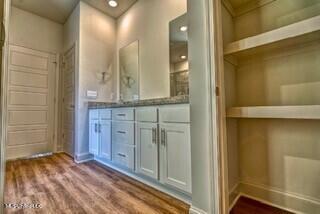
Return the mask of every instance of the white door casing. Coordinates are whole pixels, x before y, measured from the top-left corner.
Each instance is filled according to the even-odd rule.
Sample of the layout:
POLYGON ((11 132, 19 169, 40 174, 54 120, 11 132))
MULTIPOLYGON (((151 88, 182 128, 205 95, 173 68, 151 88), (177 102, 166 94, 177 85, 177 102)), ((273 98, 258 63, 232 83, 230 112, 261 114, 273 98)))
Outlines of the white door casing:
MULTIPOLYGON (((7 91, 7 83, 8 69, 9 41, 9 36, 8 31, 10 15, 11 4, 11 0, 2 0, 1 2, 3 11, 1 18, 3 25, 1 28, 1 34, 2 32, 1 38, 3 41, 3 45, 1 48, 1 79, 0 77, 1 83, 1 105, 0 110, 1 108, 0 116, 1 120, 0 129, 0 168, 0 204, 3 204, 4 200, 4 196, 5 166, 5 156, 6 144, 5 146, 7 129, 6 124, 6 114, 4 114, 7 109, 7 95, 6 97, 7 91)), ((4 206, 0 206, 0 214, 4 213, 4 206)))
POLYGON ((162 123, 164 124, 160 124, 160 146, 161 182, 184 191, 191 194, 191 159, 190 152, 191 154, 190 131, 190 124, 162 123))
POLYGON ((75 132, 74 127, 75 129, 75 48, 74 46, 63 55, 62 76, 62 135, 63 151, 72 156, 73 158, 75 150, 74 139, 75 132))
POLYGON ((138 172, 146 176, 148 176, 155 179, 158 179, 159 174, 158 165, 158 131, 158 127, 157 123, 146 123, 141 122, 137 123, 137 168, 138 172))
POLYGON ((12 45, 10 45, 9 50, 8 75, 7 128, 6 157, 10 159, 25 157, 40 153, 53 152, 54 130, 54 109, 56 69, 56 55, 49 53, 12 45))

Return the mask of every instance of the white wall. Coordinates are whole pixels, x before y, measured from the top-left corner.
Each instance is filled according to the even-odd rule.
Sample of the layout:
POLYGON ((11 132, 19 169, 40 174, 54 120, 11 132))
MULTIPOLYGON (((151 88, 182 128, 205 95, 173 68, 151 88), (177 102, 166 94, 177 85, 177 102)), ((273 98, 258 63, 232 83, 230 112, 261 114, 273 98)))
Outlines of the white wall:
POLYGON ((159 97, 166 97, 170 96, 170 81, 169 74, 170 70, 169 55, 169 22, 187 11, 187 5, 185 0, 139 0, 136 4, 117 20, 117 50, 127 45, 136 40, 139 40, 140 62, 140 99, 154 98, 159 97))
POLYGON ((215 87, 211 81, 215 76, 215 70, 210 68, 210 53, 208 49, 209 45, 208 21, 208 14, 209 0, 188 0, 189 32, 188 36, 189 38, 189 58, 190 72, 189 76, 190 80, 190 94, 191 132, 191 148, 192 170, 192 205, 190 213, 217 213, 218 207, 215 203, 215 199, 213 193, 213 184, 214 182, 213 173, 217 173, 212 165, 217 163, 212 163, 213 158, 213 147, 217 144, 216 140, 217 138, 216 127, 214 121, 216 121, 216 101, 211 93, 215 87), (199 212, 195 211, 200 210, 199 212))
POLYGON ((79 41, 79 35, 80 13, 80 5, 78 4, 70 15, 67 20, 63 26, 63 50, 64 52, 70 49, 75 43, 79 41))
POLYGON ((78 94, 77 123, 76 131, 77 149, 76 153, 77 157, 88 154, 88 142, 89 138, 88 133, 88 101, 90 101, 86 96, 86 90, 96 90, 98 93, 98 97, 96 101, 103 102, 112 101, 111 97, 114 88, 112 78, 105 83, 101 83, 102 72, 107 72, 112 75, 114 68, 113 64, 114 60, 114 55, 116 48, 116 23, 114 19, 95 9, 85 3, 80 2, 80 22, 79 55, 79 68, 78 79, 79 77, 78 94))
POLYGON ((63 25, 54 22, 50 20, 25 11, 17 8, 13 6, 11 10, 10 25, 10 33, 9 40, 10 44, 14 44, 38 50, 49 52, 58 53, 62 50, 63 44, 63 25))

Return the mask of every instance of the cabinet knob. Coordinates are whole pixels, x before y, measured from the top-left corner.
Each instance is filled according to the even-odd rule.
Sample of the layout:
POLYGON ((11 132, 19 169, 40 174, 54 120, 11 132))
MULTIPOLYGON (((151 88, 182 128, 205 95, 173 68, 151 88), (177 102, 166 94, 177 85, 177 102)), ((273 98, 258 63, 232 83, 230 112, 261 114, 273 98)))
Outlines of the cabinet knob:
POLYGON ((119 153, 118 152, 118 156, 126 158, 125 157, 127 156, 125 154, 119 153))

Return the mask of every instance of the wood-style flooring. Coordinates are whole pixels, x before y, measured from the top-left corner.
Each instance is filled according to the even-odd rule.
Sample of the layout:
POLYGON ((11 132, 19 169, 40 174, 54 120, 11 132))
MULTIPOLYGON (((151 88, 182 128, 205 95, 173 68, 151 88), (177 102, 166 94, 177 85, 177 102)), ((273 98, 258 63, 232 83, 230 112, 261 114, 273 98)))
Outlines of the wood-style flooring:
POLYGON ((230 214, 293 214, 293 213, 277 208, 267 205, 251 199, 244 197, 240 197, 239 199, 231 211, 230 214))
POLYGON ((84 164, 77 164, 68 156, 64 154, 56 154, 51 156, 36 159, 11 161, 7 163, 6 174, 5 203, 23 204, 41 204, 41 209, 33 209, 29 208, 23 209, 6 208, 4 213, 44 213, 48 214, 52 213, 56 214, 65 213, 92 213, 96 214, 103 213, 117 214, 136 213, 144 213, 148 214, 159 213, 188 213, 189 205, 156 190, 132 179, 113 170, 103 167, 96 162, 92 161, 84 164))

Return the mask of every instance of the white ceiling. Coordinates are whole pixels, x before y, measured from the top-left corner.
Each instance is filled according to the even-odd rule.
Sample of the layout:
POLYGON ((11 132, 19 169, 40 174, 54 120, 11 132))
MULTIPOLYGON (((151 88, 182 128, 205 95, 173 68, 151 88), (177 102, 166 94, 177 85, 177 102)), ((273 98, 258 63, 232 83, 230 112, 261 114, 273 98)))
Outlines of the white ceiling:
POLYGON ((241 6, 242 5, 246 4, 254 0, 229 0, 229 1, 233 7, 233 8, 237 8, 241 6))
POLYGON ((100 10, 106 14, 115 18, 117 18, 127 11, 133 4, 137 2, 137 0, 117 0, 118 4, 119 5, 115 8, 110 7, 107 3, 107 0, 82 0, 85 2, 95 8, 100 10))
MULTIPOLYGON (((12 0, 12 5, 19 8, 49 19, 56 22, 63 24, 67 19, 77 4, 78 4, 79 0, 12 0)), ((107 4, 107 0, 82 0, 90 5, 95 8, 98 9, 106 14, 115 18, 117 18, 130 8, 137 0, 118 0, 118 7, 112 8, 107 4)))

